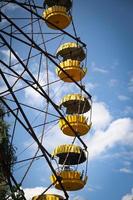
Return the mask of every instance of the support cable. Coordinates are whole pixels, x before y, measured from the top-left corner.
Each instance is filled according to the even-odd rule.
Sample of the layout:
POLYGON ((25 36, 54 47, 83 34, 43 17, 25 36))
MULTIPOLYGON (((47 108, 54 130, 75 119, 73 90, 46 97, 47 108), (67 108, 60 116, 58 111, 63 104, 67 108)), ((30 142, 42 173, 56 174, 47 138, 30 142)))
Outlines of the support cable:
MULTIPOLYGON (((13 144, 13 141, 15 133, 17 121, 16 117, 15 119, 13 129, 11 138, 10 147, 10 152, 13 144)), ((18 108, 17 111, 16 115, 18 116, 19 110, 18 108)))
POLYGON ((48 186, 47 189, 46 189, 41 193, 42 194, 38 196, 36 200, 41 200, 42 195, 44 195, 52 186, 56 184, 57 180, 56 180, 48 186))
MULTIPOLYGON (((60 117, 56 115, 48 112, 46 112, 37 108, 27 105, 23 103, 19 102, 19 104, 24 106, 35 110, 43 113, 46 113, 52 116, 59 118, 60 117)), ((4 97, 4 99, 12 102, 16 102, 15 101, 4 97)))
MULTIPOLYGON (((22 87, 18 89, 14 90, 14 93, 20 91, 29 87, 31 86, 28 85, 23 87, 22 87)), ((0 95, 2 95, 5 97, 11 94, 6 91, 2 91, 4 92, 0 92, 0 95), (5 95, 3 95, 3 94, 4 94, 5 95)), ((62 80, 58 79, 57 80, 50 82, 49 85, 51 85, 62 80)), ((29 80, 27 80, 27 82, 31 82, 33 86, 34 85, 36 84, 34 83, 29 80)), ((42 88, 47 86, 47 84, 43 84, 45 85, 41 85, 42 88)), ((3 64, 3 63, 1 60, 0 62, 3 64)), ((5 74, 8 74, 4 72, 2 72, 5 74)), ((4 64, 5 66, 5 63, 4 64)), ((10 69, 11 69, 11 68, 10 67, 10 69)), ((19 75, 19 74, 18 73, 18 75, 19 75)), ((25 80, 26 80, 26 79, 25 78, 25 80)))
MULTIPOLYGON (((12 163, 11 164, 11 165, 15 165, 23 162, 26 162, 33 159, 33 157, 29 158, 21 160, 16 161, 12 163)), ((34 159, 38 160, 40 158, 44 157, 43 154, 41 155, 36 156, 36 158, 34 159)))
MULTIPOLYGON (((21 185, 22 184, 24 180, 32 165, 35 159, 35 158, 37 155, 39 151, 39 146, 37 150, 38 151, 36 151, 34 156, 27 169, 21 181, 21 185)), ((46 112, 43 125, 43 129, 41 139, 41 145, 42 143, 43 137, 45 128, 47 121, 46 123, 47 117, 48 108, 48 104, 47 102, 46 112)), ((39 81, 39 77, 41 68, 42 54, 41 54, 39 66, 39 70, 38 74, 37 81, 39 81)), ((31 32, 32 36, 31 34, 32 37, 32 41, 34 39, 33 34, 33 23, 31 23, 31 32)), ((32 18, 33 18, 33 14, 31 13, 31 22, 34 20, 32 18)), ((38 20, 39 26, 40 28, 40 24, 38 20)), ((48 90, 48 96, 49 94, 49 88, 48 90)), ((31 45, 31 49, 30 50, 32 49, 32 43, 31 45)), ((44 46, 44 47, 46 51, 45 44, 44 46)), ((36 126, 34 127, 38 127, 40 126, 36 126)), ((30 8, 32 9, 31 6, 30 8)), ((48 80, 47 82, 49 83, 48 80)), ((29 3, 30 5, 30 2, 29 3)), ((42 38, 43 40, 43 37, 42 38)), ((44 43, 44 40, 43 41, 44 43)), ((28 63, 27 64, 28 66, 28 63)))
POLYGON ((15 0, 11 0, 13 1, 9 3, 14 3, 18 5, 31 13, 32 13, 38 17, 38 18, 44 20, 42 21, 48 22, 48 23, 56 28, 62 32, 75 40, 81 44, 82 44, 85 48, 86 44, 82 42, 79 38, 75 38, 74 36, 62 29, 57 26, 44 18, 32 10, 31 10, 23 5, 23 4, 15 0))
MULTIPOLYGON (((17 157, 23 153, 28 149, 34 144, 35 144, 35 141, 33 142, 29 145, 21 152, 17 155, 17 157)), ((46 137, 47 136, 49 135, 48 132, 51 131, 51 129, 53 129, 57 124, 56 122, 54 125, 46 130, 47 132, 47 135, 45 135, 45 139, 46 137)), ((41 138, 41 134, 38 138, 40 139, 41 138)), ((51 159, 51 158, 50 157, 50 159, 51 159)))
MULTIPOLYGON (((61 66, 57 63, 55 61, 51 56, 40 47, 34 42, 36 41, 34 41, 21 30, 17 25, 8 18, 5 14, 1 12, 2 16, 3 16, 17 29, 22 33, 23 33, 24 36, 32 43, 34 48, 38 49, 40 51, 47 57, 48 57, 49 60, 54 64, 62 71, 63 71, 64 74, 68 76, 66 77, 69 77, 79 88, 83 88, 82 89, 87 95, 91 100, 91 95, 77 82, 64 70, 62 69, 64 68, 60 67, 61 66)), ((9 44, 7 45, 10 50, 11 50, 11 46, 10 48, 9 44)), ((2 35, 1 34, 1 38, 3 38, 5 40, 2 35)), ((6 40, 5 43, 7 44, 6 40)), ((18 57, 17 55, 16 57, 18 57)), ((21 61, 20 63, 22 63, 21 61)))
MULTIPOLYGON (((35 87, 29 83, 28 84, 45 98, 47 99, 59 114, 61 117, 61 119, 62 117, 73 132, 74 132, 76 136, 80 141, 83 145, 86 150, 87 148, 87 146, 86 145, 80 137, 78 133, 77 133, 66 119, 59 109, 58 108, 57 106, 51 99, 47 94, 36 80, 32 74, 28 69, 29 68, 26 68, 24 63, 23 63, 19 57, 15 52, 9 45, 6 40, 5 40, 3 36, 0 35, 1 39, 2 38, 6 44, 10 49, 14 55, 18 60, 24 68, 25 69, 26 69, 28 73, 35 82, 38 87, 42 92, 42 93, 38 90, 35 89, 37 88, 33 88, 35 87)), ((9 70, 13 71, 16 75, 18 73, 12 69, 9 70)), ((1 61, 5 66, 7 66, 8 69, 8 65, 7 65, 2 61, 1 61)), ((22 79, 23 81, 23 77, 21 77, 22 79)), ((26 82, 25 79, 24 81, 26 82)))
POLYGON ((35 133, 34 132, 34 131, 23 110, 19 104, 17 98, 14 94, 7 80, 1 70, 0 71, 0 75, 1 73, 2 77, 11 93, 12 96, 16 102, 17 105, 20 111, 28 126, 31 132, 30 133, 30 134, 37 143, 45 158, 48 164, 56 178, 60 185, 67 199, 68 199, 69 196, 68 195, 63 185, 62 184, 61 180, 59 176, 57 176, 56 172, 53 167, 46 153, 46 150, 39 141, 35 133))
MULTIPOLYGON (((5 31, 1 30, 1 33, 3 33, 7 35, 12 37, 13 38, 23 43, 24 43, 30 47, 31 47, 31 43, 29 43, 24 40, 20 39, 20 38, 13 35, 11 36, 11 34, 5 31)), ((47 52, 44 53, 50 54, 48 55, 54 58, 57 58, 51 54, 47 52)), ((38 48, 36 48, 33 44, 32 48, 34 48, 38 50, 38 48)), ((37 45, 40 46, 44 43, 40 43, 40 44, 37 45)), ((51 39, 49 40, 48 41, 48 42, 52 40, 51 39)), ((60 37, 59 35, 58 37, 60 37)), ((57 36, 56 37, 57 39, 57 36)), ((32 40, 32 39, 31 38, 31 40, 32 40)))

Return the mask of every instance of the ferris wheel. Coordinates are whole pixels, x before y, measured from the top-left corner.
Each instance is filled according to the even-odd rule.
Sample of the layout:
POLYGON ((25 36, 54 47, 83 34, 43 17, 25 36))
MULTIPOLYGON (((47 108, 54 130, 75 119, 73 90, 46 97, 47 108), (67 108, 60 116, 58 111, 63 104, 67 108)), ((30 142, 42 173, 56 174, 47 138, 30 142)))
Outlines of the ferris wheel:
POLYGON ((72 0, 24 0, 20 1, 16 0, 3 0, 0 5, 1 9, 1 20, 0 47, 2 56, 0 73, 2 89, 0 93, 1 97, 1 102, 6 109, 2 116, 9 113, 10 114, 9 121, 10 142, 9 149, 11 152, 11 147, 15 146, 15 159, 9 159, 8 154, 5 153, 4 141, 8 134, 0 133, 0 191, 6 193, 6 199, 17 199, 17 195, 22 199, 26 199, 23 189, 35 175, 35 178, 50 175, 49 184, 40 195, 33 194, 32 200, 60 200, 69 199, 68 191, 75 191, 83 189, 87 183, 88 155, 87 146, 82 137, 87 134, 91 128, 92 103, 91 96, 85 88, 84 78, 87 72, 87 49, 86 44, 81 41, 77 34, 72 15, 72 7, 74 6, 72 0), (57 194, 48 193, 51 187, 57 189, 57 194), (58 195, 58 191, 63 191, 65 197, 58 195))

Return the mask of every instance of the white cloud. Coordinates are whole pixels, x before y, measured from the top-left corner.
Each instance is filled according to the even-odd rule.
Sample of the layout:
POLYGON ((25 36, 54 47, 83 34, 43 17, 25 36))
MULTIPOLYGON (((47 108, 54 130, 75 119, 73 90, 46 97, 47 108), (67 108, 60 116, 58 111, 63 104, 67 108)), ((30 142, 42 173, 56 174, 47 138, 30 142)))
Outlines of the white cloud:
POLYGON ((85 87, 87 91, 89 91, 94 89, 99 86, 97 85, 99 84, 94 83, 86 83, 85 87))
POLYGON ((89 185, 88 190, 90 192, 96 192, 97 190, 101 190, 103 188, 100 186, 94 185, 96 186, 89 185))
MULTIPOLYGON (((5 93, 3 94, 6 94, 6 90, 8 89, 3 79, 1 77, 0 79, 0 93, 3 92, 5 93)), ((6 79, 7 77, 8 83, 11 85, 9 86, 13 86, 17 79, 16 77, 12 77, 12 76, 5 75, 6 79)), ((13 90, 15 90, 22 87, 22 81, 19 80, 15 85, 13 88, 13 90)))
MULTIPOLYGON (((13 53, 10 53, 10 52, 9 48, 8 50, 4 49, 6 50, 1 50, 1 54, 2 53, 4 57, 4 61, 7 62, 9 62, 10 56, 12 57, 11 58, 12 64, 16 62, 17 62, 17 60, 13 53), (10 55, 10 54, 11 54, 11 55, 10 55)), ((17 51, 16 54, 18 54, 17 51)))
POLYGON ((125 101, 129 100, 129 97, 124 95, 118 95, 118 99, 121 101, 125 101))
POLYGON ((93 158, 107 152, 105 151, 113 147, 119 143, 126 145, 133 145, 133 120, 130 118, 122 118, 112 121, 112 117, 105 103, 101 102, 94 102, 93 104, 92 123, 92 129, 94 129, 95 133, 94 131, 93 135, 86 139, 87 140, 86 142, 88 146, 88 149, 90 153, 90 157, 93 158))
POLYGON ((93 71, 95 72, 98 72, 102 74, 107 74, 109 72, 105 69, 100 67, 93 67, 93 71))
MULTIPOLYGON (((52 100, 56 103, 58 104, 61 100, 62 97, 66 94, 71 93, 74 89, 75 86, 70 84, 63 84, 65 83, 61 81, 56 83, 55 83, 49 87, 49 95, 52 100)), ((43 102, 44 97, 43 97, 35 90, 29 87, 25 89, 25 98, 26 102, 30 103, 32 105, 37 106, 41 106, 43 102)), ((46 74, 48 74, 44 71, 45 72, 40 73, 40 78, 38 82, 42 86, 47 84, 47 79, 46 74)), ((53 82, 58 79, 55 73, 49 70, 48 72, 49 76, 49 82, 53 82)), ((37 80, 37 74, 36 74, 34 76, 37 80)), ((46 88, 48 87, 44 87, 45 92, 47 90, 46 88)))
POLYGON ((43 100, 44 102, 44 97, 41 96, 37 91, 30 87, 27 87, 25 90, 25 99, 26 103, 32 106, 37 106, 42 107, 43 104, 44 106, 43 100))
POLYGON ((102 67, 96 67, 96 63, 94 61, 91 63, 91 67, 94 72, 98 72, 99 73, 104 74, 108 73, 108 71, 102 67))
MULTIPOLYGON (((11 53, 9 49, 3 49, 2 51, 1 49, 2 60, 8 65, 9 65, 10 55, 11 57, 11 65, 16 63, 18 62, 16 58, 13 54, 14 53, 11 53)), ((16 74, 14 74, 14 73, 10 71, 11 70, 7 68, 3 65, 1 65, 1 68, 4 73, 7 73, 11 75, 9 75, 5 75, 10 85, 10 86, 14 85, 14 84, 18 78, 14 76, 11 76, 16 74)), ((0 91, 1 92, 3 92, 7 90, 7 88, 5 84, 5 83, 1 77, 0 82, 0 86, 1 84, 0 91)), ((13 69, 19 74, 23 73, 22 72, 22 69, 20 65, 21 64, 17 64, 15 65, 14 65, 13 69)), ((13 89, 17 89, 21 87, 22 86, 22 82, 21 79, 18 81, 17 82, 13 88, 13 89)), ((17 51, 16 54, 18 55, 17 51)))
POLYGON ((118 119, 112 122, 105 131, 101 130, 97 130, 89 140, 87 140, 88 149, 90 153, 90 157, 93 158, 100 155, 100 154, 104 153, 109 149, 113 147, 117 144, 128 145, 133 145, 133 120, 129 118, 121 118, 123 119, 118 119))
MULTIPOLYGON (((36 187, 32 188, 25 188, 24 190, 25 196, 27 200, 31 200, 33 196, 39 195, 47 189, 47 187, 36 187)), ((49 189, 45 194, 57 194, 63 196, 63 192, 55 189, 53 188, 49 189)))
POLYGON ((126 160, 126 161, 123 162, 123 167, 119 168, 121 169, 115 170, 115 171, 127 174, 132 174, 133 172, 133 170, 131 168, 131 162, 130 162, 126 160))
POLYGON ((119 171, 125 173, 129 174, 133 173, 133 171, 131 169, 127 168, 120 168, 119 171))
POLYGON ((80 200, 78 199, 82 200, 86 200, 84 198, 78 195, 78 196, 75 197, 71 200, 80 200))
POLYGON ((133 200, 133 187, 131 190, 131 193, 127 193, 127 194, 123 196, 121 200, 133 200))
POLYGON ((88 191, 90 192, 94 192, 95 191, 92 187, 88 187, 88 191))
MULTIPOLYGON (((15 54, 11 53, 9 49, 5 49, 1 50, 2 59, 8 66, 10 62, 11 65, 13 65, 13 70, 14 70, 19 74, 21 74, 23 70, 23 68, 20 63, 19 63, 17 59, 14 55, 15 54), (10 61, 10 57, 11 59, 11 64, 10 61)), ((3 65, 1 65, 2 70, 7 73, 15 75, 13 72, 10 72, 12 71, 3 65)), ((18 52, 15 51, 15 52, 21 59, 22 61, 22 59, 18 53, 18 52)), ((10 80, 11 78, 13 79, 15 78, 11 77, 10 76, 10 80)))
MULTIPOLYGON (((43 103, 45 98, 34 89, 30 87, 29 87, 24 90, 25 96, 25 101, 29 104, 33 106, 37 106, 41 107, 41 106, 46 104, 43 103)), ((39 80, 40 81, 38 81, 41 86, 45 85, 46 84, 47 76, 46 78, 46 73, 44 72, 45 73, 40 73, 39 80)), ((54 79, 52 72, 49 72, 49 75, 52 80, 50 81, 53 81, 53 77, 54 79)), ((37 75, 38 76, 36 73, 34 77, 37 79, 37 75)), ((37 88, 36 86, 37 90, 41 91, 37 88)), ((44 90, 46 91, 46 87, 44 90)))
POLYGON ((46 141, 45 139, 43 145, 47 147, 46 148, 51 152, 59 145, 64 144, 70 144, 73 139, 73 138, 70 137, 63 134, 59 127, 58 123, 54 128, 52 128, 54 129, 49 131, 49 135, 46 141), (51 144, 51 141, 55 141, 53 142, 51 144))
MULTIPOLYGON (((72 140, 74 139, 69 137, 69 136, 64 135, 60 129, 59 128, 58 124, 56 125, 55 126, 51 128, 51 124, 45 131, 45 135, 44 139, 43 144, 48 151, 48 152, 52 153, 55 148, 59 145, 64 144, 70 144, 71 142, 71 138, 72 140), (53 142, 50 141, 55 141, 53 142)), ((24 144, 25 148, 29 147, 30 145, 30 151, 28 151, 28 153, 33 155, 37 149, 37 144, 30 139, 31 140, 27 140, 24 144)), ((40 135, 37 136, 40 138, 40 135)))
MULTIPOLYGON (((100 155, 105 153, 108 150, 112 148, 116 145, 118 144, 127 145, 133 145, 133 120, 130 118, 122 118, 111 121, 112 120, 112 116, 111 116, 109 111, 106 106, 107 105, 102 102, 95 102, 93 106, 94 107, 93 116, 92 123, 93 121, 92 127, 93 125, 94 132, 92 136, 89 133, 85 138, 85 143, 86 143, 88 147, 88 151, 90 152, 90 158, 93 159, 100 155)), ((61 144, 66 144, 71 142, 70 140, 71 138, 67 136, 64 135, 59 128, 57 123, 53 128, 48 131, 46 131, 47 135, 46 134, 47 139, 44 140, 43 145, 46 147, 49 152, 52 152, 54 148, 61 144), (51 140, 55 142, 51 143, 51 140)), ((36 146, 33 145, 33 149, 35 150, 36 146)), ((124 168, 128 168, 126 165, 125 167, 121 167, 124 168)), ((128 157, 126 155, 126 153, 124 157, 128 157)), ((30 140, 28 146, 31 142, 30 140)))
MULTIPOLYGON (((92 106, 92 128, 95 130, 99 130, 104 129, 108 126, 112 119, 112 117, 108 109, 106 104, 102 102, 94 102, 92 106)), ((88 115, 88 114, 89 113, 85 114, 88 115)))

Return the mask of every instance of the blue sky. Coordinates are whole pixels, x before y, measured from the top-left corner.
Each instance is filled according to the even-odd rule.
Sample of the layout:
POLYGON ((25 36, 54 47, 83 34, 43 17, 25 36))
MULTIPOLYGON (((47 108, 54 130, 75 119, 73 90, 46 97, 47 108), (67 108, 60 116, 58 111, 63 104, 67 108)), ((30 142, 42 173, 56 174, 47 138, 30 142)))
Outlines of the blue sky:
MULTIPOLYGON (((77 33, 81 40, 86 43, 88 52, 87 57, 87 65, 88 71, 86 76, 83 80, 87 90, 93 95, 93 115, 92 120, 93 126, 88 135, 82 138, 88 146, 88 150, 90 154, 88 168, 88 182, 84 189, 77 192, 70 193, 71 200, 84 200, 88 199, 93 200, 105 199, 112 200, 131 200, 133 197, 133 109, 132 97, 133 93, 133 59, 132 55, 133 49, 133 14, 132 10, 133 4, 132 0, 83 0, 85 1, 77 0, 73 2, 73 9, 72 13, 77 33)), ((32 167, 23 183, 24 188, 28 199, 34 194, 40 192, 51 183, 48 177, 51 173, 44 159, 40 159, 33 163, 32 167)), ((17 124, 14 142, 17 148, 18 160, 29 157, 34 155, 37 147, 31 138, 21 126, 17 124), (21 152, 30 145, 32 144, 28 150, 22 153, 21 152)), ((70 143, 71 139, 63 135, 55 122, 55 125, 51 124, 46 126, 44 145, 50 152, 58 145, 62 143, 70 143)), ((18 100, 41 109, 45 109, 46 101, 31 89, 27 88, 21 92, 17 93, 18 100)), ((58 82, 50 86, 50 94, 54 101, 58 103, 65 94, 79 91, 76 87, 71 84, 66 84, 58 82)), ((31 122, 33 126, 43 122, 44 118, 44 114, 28 109, 24 109, 28 118, 31 122)), ((13 46, 20 57, 25 58, 29 48, 14 40, 13 46)), ((4 10, 10 16, 15 17, 22 16, 25 12, 16 7, 9 7, 4 10)), ((29 68, 35 77, 37 76, 39 57, 37 57, 29 62, 29 68)), ((41 84, 46 83, 46 70, 45 65, 47 61, 43 57, 40 79, 41 84)), ((47 44, 48 50, 53 54, 60 43, 60 38, 47 44)), ((26 168, 21 165, 15 166, 15 177, 20 180, 26 168)), ((55 73, 53 64, 49 62, 49 72, 50 82, 58 78, 55 73)), ((1 54, 4 61, 8 63, 9 55, 8 50, 3 48, 1 54)), ((15 88, 18 88, 24 85, 23 81, 19 81, 15 88)), ((20 74, 23 68, 17 64, 16 69, 20 74)), ((43 30, 50 31, 45 24, 41 22, 43 30)), ((43 127, 35 129, 38 137, 43 127)), ((42 40, 39 35, 34 38, 37 43, 42 40)), ((73 34, 71 25, 65 30, 73 34)), ((9 77, 10 85, 16 80, 9 77)), ((49 105, 49 111, 53 113, 58 114, 52 109, 49 105)), ((8 123, 12 124, 14 120, 11 116, 8 123)), ((47 122, 56 118, 48 116, 47 122)), ((72 40, 66 36, 63 42, 72 40)), ((12 63, 17 61, 12 55, 12 63)), ((3 81, 1 89, 5 89, 3 81)), ((24 74, 24 77, 28 78, 27 74, 24 74)), ((5 26, 5 21, 1 26, 5 26)), ((20 21, 15 23, 20 25, 20 21)), ((13 108, 15 104, 10 104, 13 108)), ((33 50, 33 54, 37 52, 33 50)), ((37 25, 35 30, 38 30, 37 25)), ((11 132, 13 127, 11 125, 11 132)))

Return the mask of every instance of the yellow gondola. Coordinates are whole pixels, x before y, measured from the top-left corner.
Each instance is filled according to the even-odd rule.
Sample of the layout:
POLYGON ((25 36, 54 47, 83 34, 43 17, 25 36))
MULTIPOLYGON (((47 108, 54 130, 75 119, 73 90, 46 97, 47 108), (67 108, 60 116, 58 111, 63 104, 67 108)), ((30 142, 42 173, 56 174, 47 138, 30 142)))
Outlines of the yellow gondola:
MULTIPOLYGON (((61 182, 66 190, 69 191, 74 191, 82 189, 86 183, 87 179, 87 177, 86 175, 83 179, 82 176, 83 175, 79 172, 78 171, 64 170, 65 171, 57 172, 57 175, 61 177, 61 182)), ((55 183, 55 188, 61 190, 61 187, 58 181, 56 181, 56 178, 53 174, 50 178, 52 183, 55 183)))
POLYGON ((83 47, 78 44, 74 42, 67 42, 69 43, 65 43, 60 46, 57 50, 56 55, 59 56, 63 57, 63 60, 65 60, 69 59, 82 61, 86 57, 83 47))
POLYGON ((73 136, 74 138, 75 134, 74 132, 75 131, 81 136, 85 135, 90 130, 92 123, 88 124, 86 117, 82 115, 68 115, 64 118, 67 120, 70 125, 70 126, 67 124, 65 120, 61 118, 59 121, 59 126, 62 131, 65 135, 72 136, 73 136), (71 128, 71 126, 74 130, 74 131, 71 128))
POLYGON ((71 17, 68 13, 66 8, 62 6, 53 6, 51 7, 50 7, 45 10, 44 11, 42 17, 44 17, 45 20, 47 20, 46 23, 47 24, 49 28, 56 29, 61 28, 59 29, 64 29, 69 25, 71 21, 71 17))
POLYGON ((62 165, 62 164, 65 165, 73 165, 80 164, 86 161, 87 158, 86 157, 85 151, 79 146, 74 145, 70 144, 64 144, 66 145, 61 145, 56 148, 55 149, 53 153, 52 154, 53 157, 59 157, 59 161, 58 163, 62 165))
POLYGON ((66 60, 61 62, 59 65, 63 70, 64 70, 63 72, 58 66, 56 69, 56 73, 60 78, 62 80, 65 82, 73 82, 73 80, 68 77, 68 75, 76 81, 81 81, 83 77, 84 77, 87 71, 87 69, 80 66, 80 61, 76 60, 68 59, 66 60), (65 74, 64 72, 65 71, 68 74, 65 74))
POLYGON ((64 198, 63 197, 59 195, 50 194, 46 194, 44 195, 35 196, 31 199, 34 200, 64 200, 64 198))
POLYGON ((64 0, 66 1, 62 0, 45 0, 45 4, 49 7, 51 7, 57 5, 66 7, 67 11, 68 9, 69 11, 72 6, 72 1, 70 0, 64 0))
POLYGON ((66 107, 66 114, 81 114, 87 112, 91 109, 91 105, 88 99, 84 96, 80 94, 69 94, 65 96, 64 97, 61 102, 60 106, 62 106, 66 107))

